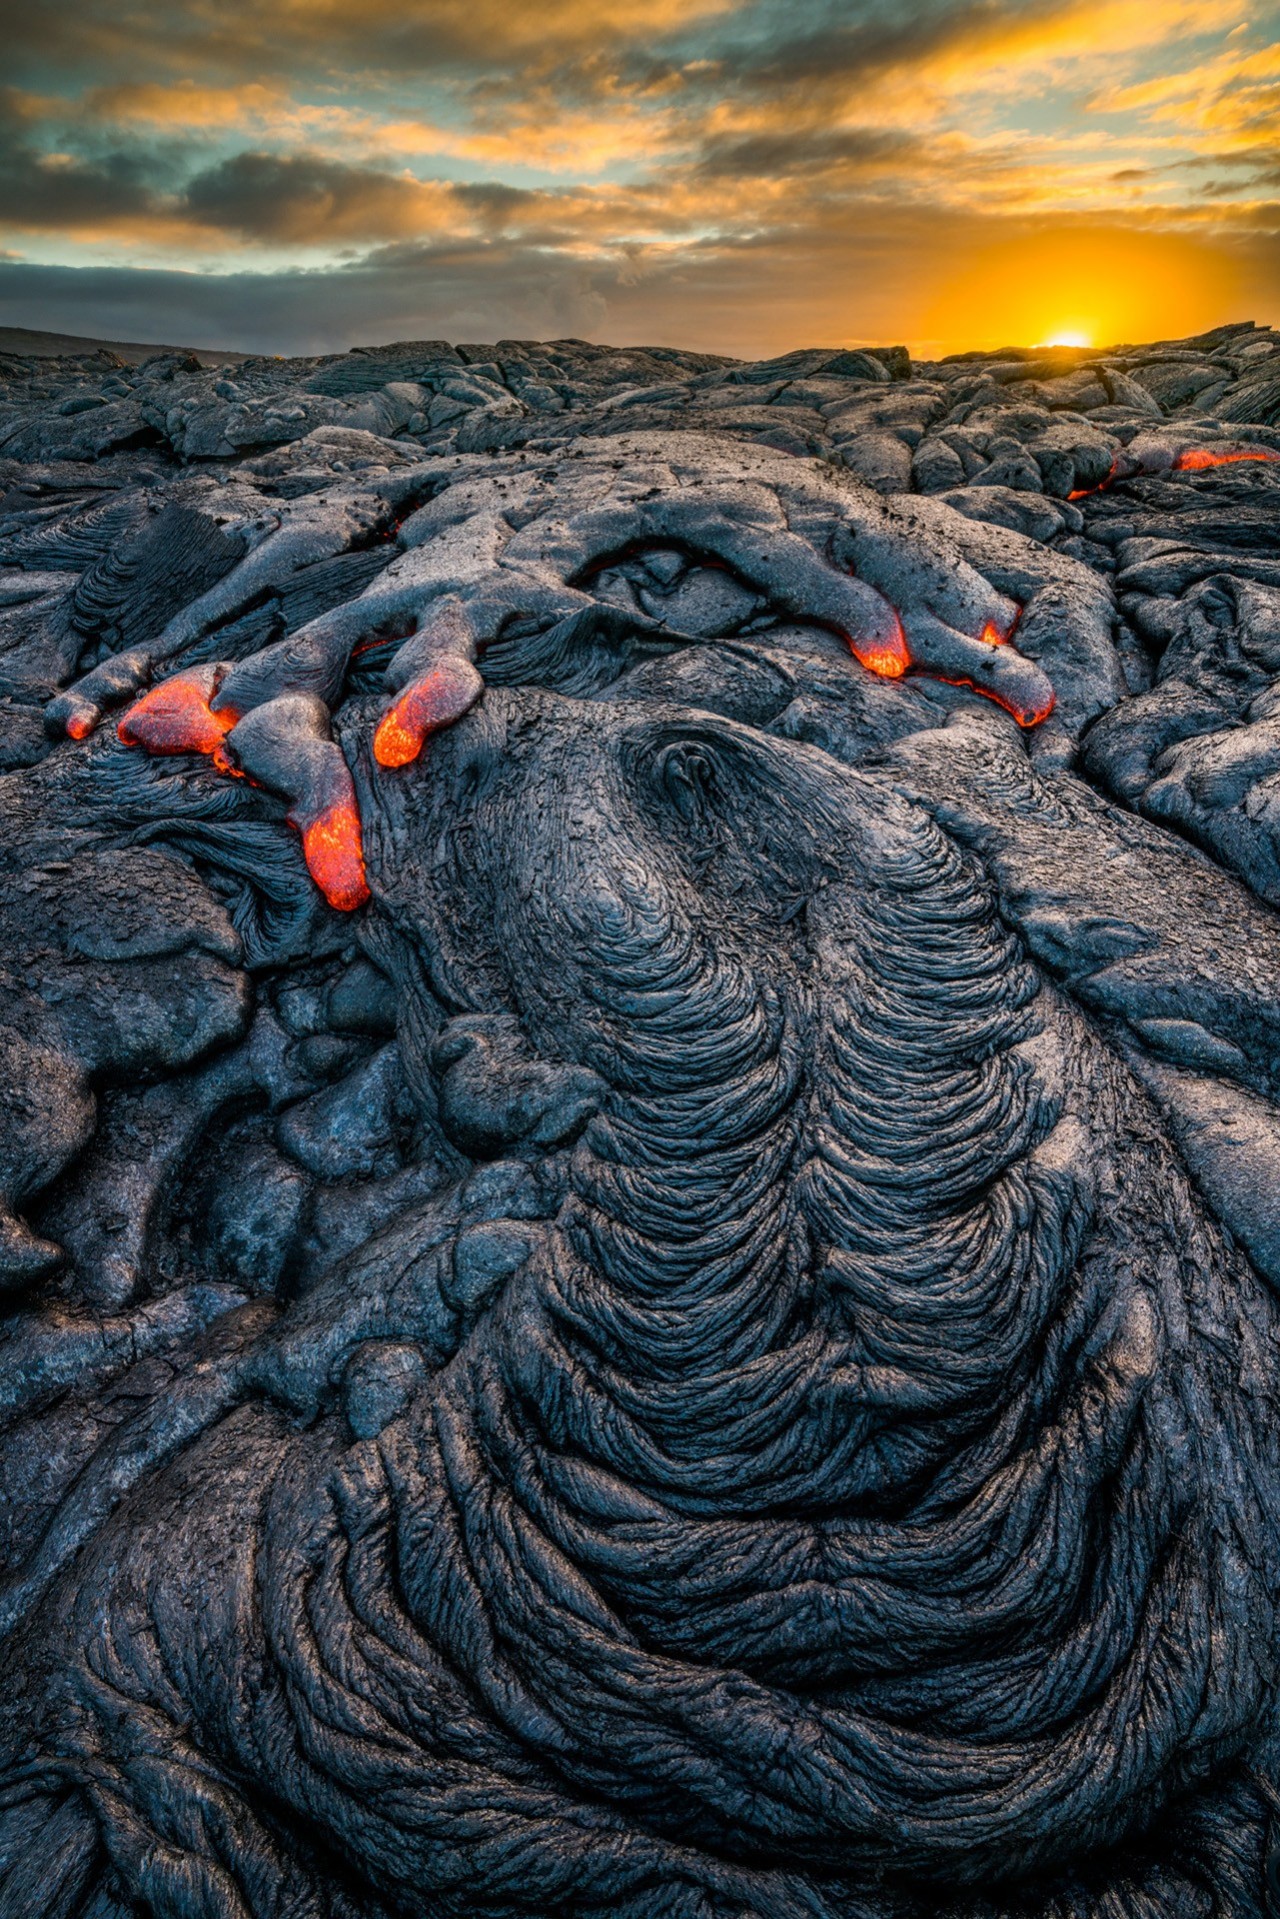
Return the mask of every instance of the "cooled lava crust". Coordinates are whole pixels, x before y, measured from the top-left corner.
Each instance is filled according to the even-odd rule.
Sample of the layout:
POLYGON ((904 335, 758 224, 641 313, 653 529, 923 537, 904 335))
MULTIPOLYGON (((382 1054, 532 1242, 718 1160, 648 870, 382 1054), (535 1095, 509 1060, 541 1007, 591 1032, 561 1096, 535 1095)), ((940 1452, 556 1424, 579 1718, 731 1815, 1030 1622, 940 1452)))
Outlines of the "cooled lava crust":
POLYGON ((801 351, 767 363, 570 342, 406 343, 317 360, 0 361, 0 1919, 1262 1919, 1280 1892, 1280 919, 1280 334, 1245 325, 1150 347, 910 361, 903 349, 801 351))

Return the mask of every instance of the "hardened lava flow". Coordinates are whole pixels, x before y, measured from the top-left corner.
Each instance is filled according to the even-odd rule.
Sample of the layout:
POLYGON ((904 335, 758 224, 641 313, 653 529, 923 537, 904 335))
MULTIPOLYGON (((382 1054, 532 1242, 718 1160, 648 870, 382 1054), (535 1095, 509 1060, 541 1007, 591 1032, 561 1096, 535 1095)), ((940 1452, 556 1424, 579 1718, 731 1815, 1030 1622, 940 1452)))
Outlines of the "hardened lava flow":
POLYGON ((0 363, 0 1692, 0 1919, 882 1919, 1266 1919, 1280 1868, 1276 1593, 1280 1592, 1280 1239, 1272 1197, 1280 1180, 1280 335, 1246 325, 1153 347, 976 355, 916 366, 901 349, 803 351, 766 363, 579 343, 403 344, 304 362, 0 363))

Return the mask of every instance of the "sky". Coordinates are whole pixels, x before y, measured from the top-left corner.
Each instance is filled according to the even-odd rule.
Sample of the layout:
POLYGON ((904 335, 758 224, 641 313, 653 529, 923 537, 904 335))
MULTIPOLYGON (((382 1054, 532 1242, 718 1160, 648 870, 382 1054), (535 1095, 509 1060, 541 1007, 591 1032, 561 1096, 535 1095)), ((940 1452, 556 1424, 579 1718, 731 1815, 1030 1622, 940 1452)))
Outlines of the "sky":
POLYGON ((1181 335, 1240 318, 1280 324, 1280 0, 786 0, 233 0, 0 0, 0 324, 265 352, 321 352, 398 339, 580 338, 763 356, 802 346, 905 342, 919 356, 1068 337, 1096 345, 1181 335))

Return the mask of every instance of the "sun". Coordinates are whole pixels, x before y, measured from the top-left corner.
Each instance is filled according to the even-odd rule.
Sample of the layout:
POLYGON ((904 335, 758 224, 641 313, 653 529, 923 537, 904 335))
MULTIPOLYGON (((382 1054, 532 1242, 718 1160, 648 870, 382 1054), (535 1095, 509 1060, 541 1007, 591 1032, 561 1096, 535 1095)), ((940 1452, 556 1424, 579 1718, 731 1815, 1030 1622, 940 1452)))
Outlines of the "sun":
POLYGON ((1092 344, 1090 337, 1083 332, 1072 330, 1060 330, 1038 344, 1050 347, 1089 348, 1092 344))

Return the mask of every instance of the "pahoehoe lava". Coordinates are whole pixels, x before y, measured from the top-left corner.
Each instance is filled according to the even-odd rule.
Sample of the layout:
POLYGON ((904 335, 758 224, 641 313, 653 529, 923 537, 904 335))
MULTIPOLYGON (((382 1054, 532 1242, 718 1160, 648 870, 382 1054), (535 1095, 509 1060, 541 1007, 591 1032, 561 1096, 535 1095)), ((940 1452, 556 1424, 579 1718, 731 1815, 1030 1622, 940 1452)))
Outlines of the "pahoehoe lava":
POLYGON ((0 1919, 1265 1919, 1280 1889, 1280 333, 1245 324, 1147 347, 978 354, 914 365, 902 349, 800 351, 770 362, 566 342, 403 343, 315 360, 0 361, 0 1919))

